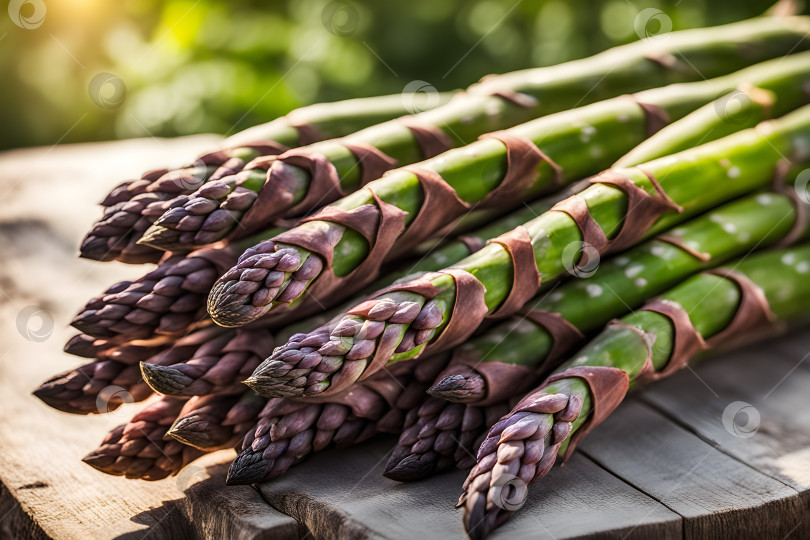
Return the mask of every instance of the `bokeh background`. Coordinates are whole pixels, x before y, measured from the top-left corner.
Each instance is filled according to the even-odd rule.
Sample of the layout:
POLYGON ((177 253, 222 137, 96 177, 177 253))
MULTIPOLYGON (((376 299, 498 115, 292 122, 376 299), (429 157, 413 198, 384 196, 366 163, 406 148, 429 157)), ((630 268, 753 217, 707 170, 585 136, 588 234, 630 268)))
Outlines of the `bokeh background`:
POLYGON ((580 57, 665 30, 733 22, 764 12, 773 0, 434 0, 385 1, 367 0, 9 0, 7 14, 0 13, 0 149, 71 142, 150 136, 172 136, 208 132, 230 134, 310 103, 399 92, 412 81, 424 81, 441 91, 464 87, 489 73, 546 65, 580 57))

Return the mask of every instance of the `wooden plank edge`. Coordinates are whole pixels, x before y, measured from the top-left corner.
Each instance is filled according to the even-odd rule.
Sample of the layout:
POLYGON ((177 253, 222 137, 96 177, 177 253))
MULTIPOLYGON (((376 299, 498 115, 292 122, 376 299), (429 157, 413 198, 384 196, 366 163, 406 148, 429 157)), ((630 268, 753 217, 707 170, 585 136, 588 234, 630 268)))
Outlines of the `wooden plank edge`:
POLYGON ((728 456, 663 415, 659 411, 634 398, 619 409, 619 414, 624 407, 639 408, 660 418, 659 425, 666 423, 683 434, 693 438, 724 457, 750 470, 753 476, 759 476, 770 481, 792 495, 742 508, 732 508, 716 510, 693 516, 686 515, 664 497, 655 494, 632 479, 627 478, 593 453, 595 449, 589 450, 587 444, 578 451, 633 487, 683 517, 683 539, 714 537, 763 540, 768 539, 784 540, 805 520, 801 517, 807 514, 807 503, 803 499, 803 494, 782 482, 760 473, 748 464, 728 456), (789 518, 790 523, 786 525, 785 518, 789 518), (792 519, 798 516, 799 520, 792 519))

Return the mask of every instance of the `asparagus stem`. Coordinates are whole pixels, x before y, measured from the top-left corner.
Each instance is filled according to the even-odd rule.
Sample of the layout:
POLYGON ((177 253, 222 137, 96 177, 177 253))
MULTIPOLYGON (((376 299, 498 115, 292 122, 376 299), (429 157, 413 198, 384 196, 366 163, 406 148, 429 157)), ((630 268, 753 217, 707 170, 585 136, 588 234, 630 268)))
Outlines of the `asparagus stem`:
MULTIPOLYGON (((562 169, 562 181, 569 182, 599 172, 647 137, 647 113, 638 103, 651 104, 676 119, 745 82, 757 84, 761 92, 780 91, 782 97, 771 104, 777 113, 788 112, 805 103, 800 87, 810 82, 810 52, 785 60, 768 62, 719 79, 671 86, 642 92, 631 98, 626 96, 555 114, 510 129, 505 132, 527 138, 562 169)), ((335 281, 329 286, 322 283, 314 298, 306 299, 310 287, 333 276, 345 276, 359 267, 370 253, 368 241, 357 232, 338 223, 324 219, 298 225, 293 232, 339 238, 332 254, 332 269, 327 269, 321 256, 293 243, 285 243, 284 236, 266 241, 245 253, 238 264, 217 281, 209 299, 209 313, 217 324, 228 326, 245 324, 273 311, 282 312, 344 299, 362 287, 378 268, 372 268, 363 276, 354 276, 348 281, 335 281)), ((497 139, 484 139, 421 163, 420 167, 438 173, 467 203, 479 203, 502 183, 507 171, 507 148, 497 139)), ((413 223, 423 203, 422 187, 413 172, 403 169, 394 171, 368 185, 382 200, 407 212, 406 225, 413 223)), ((522 196, 533 197, 557 188, 558 170, 546 163, 533 172, 533 184, 522 196)), ((656 138, 644 155, 662 155, 689 148, 696 142, 695 138, 656 138)), ((360 190, 332 204, 337 209, 349 211, 376 204, 371 191, 360 190)), ((711 140, 722 136, 716 114, 695 128, 692 121, 688 122, 696 137, 711 140)), ((423 240, 437 231, 424 227, 409 238, 409 243, 423 240)), ((404 247, 398 242, 404 233, 415 232, 407 227, 397 238, 394 254, 404 247)), ((448 209, 445 224, 458 216, 448 209)))
MULTIPOLYGON (((432 300, 414 292, 393 292, 380 295, 355 307, 330 329, 320 330, 301 340, 280 347, 254 371, 253 379, 264 378, 268 396, 307 396, 338 389, 379 368, 384 360, 390 363, 421 355, 429 344, 437 339, 452 316, 455 303, 455 280, 450 274, 440 273, 427 281, 438 293, 432 300), (301 347, 313 347, 313 356, 307 356, 307 369, 302 368, 299 361, 286 362, 282 356, 301 347), (301 383, 314 370, 329 375, 317 385, 308 386, 301 383), (369 369, 372 357, 376 367, 369 369), (332 385, 336 376, 341 384, 332 385)), ((680 153, 644 164, 643 169, 620 169, 606 174, 621 174, 648 193, 657 192, 646 172, 659 180, 660 187, 681 210, 665 212, 641 235, 647 238, 731 199, 767 186, 783 156, 794 156, 794 166, 809 158, 803 154, 810 145, 810 106, 787 116, 680 153)), ((566 213, 551 210, 524 225, 533 247, 536 265, 544 282, 555 279, 567 272, 570 261, 564 255, 568 245, 581 246, 582 238, 576 222, 566 213)), ((498 244, 491 244, 453 266, 471 274, 483 285, 486 308, 490 314, 503 303, 510 291, 514 269, 512 260, 505 248, 498 244)), ((616 235, 627 213, 627 194, 615 187, 598 183, 570 198, 585 201, 594 220, 610 239, 616 235)), ((466 325, 455 338, 457 342, 474 331, 478 322, 466 325)))
MULTIPOLYGON (((457 145, 466 144, 484 133, 517 125, 542 115, 563 111, 579 105, 674 82, 691 81, 726 74, 757 62, 781 56, 803 46, 807 22, 794 17, 788 26, 755 20, 717 28, 672 33, 666 40, 625 45, 589 58, 555 66, 521 71, 489 78, 445 105, 414 116, 420 124, 440 129, 457 145), (739 46, 744 35, 745 51, 739 46)), ((203 231, 206 239, 216 230, 220 239, 235 229, 236 222, 225 218, 228 213, 237 219, 251 204, 251 197, 242 191, 235 195, 239 202, 229 211, 219 210, 219 203, 229 204, 230 189, 224 189, 219 197, 200 196, 200 200, 191 201, 183 214, 188 228, 203 231), (211 221, 196 213, 204 209, 211 221)), ((388 122, 367 129, 347 138, 344 142, 373 146, 403 164, 415 162, 425 158, 412 132, 400 122, 388 122)), ((327 141, 311 146, 312 150, 325 157, 334 168, 344 193, 361 187, 361 165, 356 156, 338 141, 327 141)), ((305 169, 289 162, 274 165, 285 178, 283 187, 274 186, 273 196, 284 203, 263 218, 272 219, 300 203, 309 190, 311 177, 305 169)), ((336 199, 340 194, 331 190, 318 197, 320 206, 336 199)), ((150 245, 161 247, 154 233, 150 245)), ((172 227, 175 223, 169 219, 162 228, 172 227)))
MULTIPOLYGON (((541 385, 527 395, 516 408, 492 427, 478 454, 478 463, 467 478, 459 505, 464 505, 464 524, 471 536, 482 537, 506 520, 521 504, 509 505, 505 502, 520 502, 525 496, 526 487, 548 473, 557 454, 589 417, 594 397, 582 379, 573 374, 541 385)), ((621 324, 611 324, 571 359, 554 372, 560 374, 573 367, 593 366, 616 368, 624 371, 633 382, 647 369, 647 361, 658 373, 668 364, 674 353, 674 327, 669 317, 643 308, 620 319, 621 324)), ((810 299, 810 246, 806 245, 760 254, 736 262, 728 267, 744 275, 760 288, 775 319, 769 326, 772 331, 779 324, 807 315, 807 303, 810 299)), ((709 339, 728 327, 741 305, 741 291, 737 283, 719 275, 700 273, 662 295, 660 299, 685 310, 694 329, 703 339, 709 339)), ((752 335, 735 337, 750 339, 752 335)))
MULTIPOLYGON (((785 238, 797 223, 796 201, 784 194, 760 193, 726 204, 692 220, 659 238, 652 239, 614 258, 606 260, 591 277, 566 282, 528 304, 529 308, 560 315, 585 335, 600 328, 611 319, 639 306, 645 301, 698 271, 713 267, 757 249, 765 248, 785 238), (677 238, 689 251, 670 243, 670 238, 677 238), (703 261, 688 251, 703 254, 703 261)), ((490 391, 486 379, 475 367, 476 363, 484 367, 495 363, 550 368, 546 361, 555 344, 554 336, 546 327, 522 316, 515 316, 459 347, 465 363, 438 381, 429 390, 429 394, 454 402, 475 403, 488 398, 490 391)), ((526 391, 533 382, 521 371, 503 372, 500 380, 501 388, 492 389, 500 393, 507 387, 512 393, 526 391)), ((809 231, 802 231, 805 238, 809 231)), ((577 346, 573 341, 568 347, 577 346)))

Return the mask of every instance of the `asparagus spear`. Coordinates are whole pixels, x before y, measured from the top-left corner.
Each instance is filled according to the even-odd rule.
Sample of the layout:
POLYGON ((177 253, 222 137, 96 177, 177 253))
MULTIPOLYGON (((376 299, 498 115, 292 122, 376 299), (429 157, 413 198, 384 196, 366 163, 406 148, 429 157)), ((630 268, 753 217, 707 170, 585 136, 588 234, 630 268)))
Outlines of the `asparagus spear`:
POLYGON ((584 340, 584 336, 599 329, 611 319, 639 306, 650 297, 663 291, 697 271, 713 267, 731 259, 778 242, 794 241, 809 235, 803 216, 810 208, 800 200, 778 193, 760 193, 723 205, 675 229, 604 262, 592 276, 560 284, 552 291, 529 303, 523 315, 504 322, 459 347, 457 354, 461 361, 451 365, 429 391, 432 395, 456 402, 471 403, 505 399, 508 395, 528 390, 533 382, 530 374, 535 370, 546 371, 554 361, 584 340), (579 335, 567 340, 560 333, 556 337, 546 318, 527 317, 528 309, 565 321, 579 331, 579 335), (489 388, 488 374, 496 376, 497 388, 489 388))
POLYGON ((468 469, 475 464, 475 453, 488 426, 490 426, 508 410, 506 402, 484 407, 452 403, 433 397, 427 397, 419 406, 408 411, 405 427, 383 473, 388 478, 399 481, 412 481, 428 476, 455 466, 460 469, 468 469))
POLYGON ((239 454, 230 467, 227 481, 229 485, 255 483, 269 480, 283 474, 291 465, 312 453, 322 450, 333 443, 337 446, 347 446, 359 443, 378 433, 400 433, 406 420, 406 411, 413 410, 422 400, 427 384, 446 363, 446 358, 437 357, 419 365, 402 366, 402 370, 378 375, 320 403, 299 403, 278 399, 270 399, 255 426, 246 434, 239 454))
MULTIPOLYGON (((273 121, 249 128, 224 140, 222 149, 202 155, 191 165, 172 171, 163 170, 146 172, 141 179, 124 183, 114 188, 101 204, 106 206, 102 219, 92 227, 81 246, 81 257, 97 260, 116 260, 132 263, 157 262, 161 255, 159 250, 135 243, 142 234, 168 207, 166 203, 172 198, 193 192, 205 183, 232 176, 242 170, 247 163, 258 157, 278 154, 289 148, 344 135, 407 113, 413 106, 413 97, 398 94, 388 96, 365 98, 318 104, 300 108, 273 121)), ((449 99, 449 94, 438 94, 435 104, 441 104, 449 99)), ((424 108, 431 108, 434 103, 426 103, 424 108)))
MULTIPOLYGON (((107 354, 102 355, 95 361, 55 376, 39 386, 33 393, 37 397, 50 406, 59 410, 76 414, 89 414, 104 413, 114 410, 123 403, 141 401, 153 394, 152 390, 142 379, 138 364, 143 358, 143 351, 140 345, 124 345, 107 354)), ((162 350, 148 359, 151 363, 159 365, 173 365, 186 358, 202 343, 212 339, 224 330, 212 327, 194 333, 171 344, 171 348, 166 348, 164 343, 162 350)))
POLYGON ((280 416, 263 416, 257 425, 245 437, 244 443, 239 454, 230 467, 226 483, 230 485, 248 484, 268 481, 281 475, 292 465, 313 452, 320 451, 332 443, 338 446, 348 446, 359 443, 377 434, 374 421, 353 415, 349 407, 337 404, 301 404, 301 408, 280 416), (270 434, 279 426, 283 427, 284 436, 274 436, 270 434))
POLYGON ((168 431, 168 435, 181 442, 207 452, 225 448, 231 448, 242 441, 245 435, 255 423, 267 402, 266 398, 261 397, 251 391, 240 394, 213 394, 191 397, 168 431))
MULTIPOLYGON (((774 92, 771 108, 776 113, 786 113, 806 103, 801 88, 810 82, 810 52, 782 61, 768 62, 719 79, 654 89, 630 97, 625 96, 538 119, 419 164, 422 174, 438 174, 465 203, 445 193, 444 197, 434 192, 423 201, 423 187, 411 168, 400 169, 341 200, 301 225, 263 243, 241 257, 239 263, 218 280, 209 297, 209 312, 216 323, 226 326, 245 324, 273 311, 288 311, 300 305, 324 305, 347 297, 374 278, 383 259, 435 233, 438 227, 466 212, 469 204, 496 205, 521 196, 533 196, 558 188, 560 184, 599 172, 649 135, 650 107, 670 119, 680 117, 742 83, 757 83, 759 93, 774 92), (508 136, 520 137, 526 147, 510 146, 508 136), (397 219, 404 219, 405 223, 397 226, 397 219), (504 188, 510 195, 503 199, 504 188), (392 225, 378 224, 381 219, 392 225), (509 183, 517 179, 519 187, 509 183)), ((657 149, 659 156, 691 147, 696 140, 667 138, 656 141, 646 155, 657 149)), ((699 137, 712 140, 717 117, 704 121, 705 129, 689 125, 699 137)))
POLYGON ((508 518, 524 498, 527 487, 544 476, 553 465, 558 451, 563 450, 566 458, 585 434, 608 416, 625 395, 628 385, 667 376, 681 368, 697 352, 708 347, 718 347, 738 339, 746 340, 808 314, 807 303, 810 299, 810 245, 756 255, 731 265, 719 273, 706 272, 694 276, 635 312, 606 327, 598 336, 536 389, 528 393, 514 409, 493 426, 478 452, 478 461, 465 482, 459 505, 464 507, 464 525, 472 538, 482 538, 508 518), (597 381, 601 388, 596 395, 592 389, 597 381), (502 503, 507 500, 514 504, 510 506, 502 503))
POLYGON ((168 208, 167 200, 179 193, 208 181, 212 181, 241 168, 245 162, 260 155, 261 151, 279 152, 282 148, 270 146, 266 147, 244 147, 227 149, 198 157, 196 163, 171 171, 150 171, 140 180, 127 185, 130 189, 121 194, 120 186, 115 189, 117 199, 125 199, 105 207, 102 218, 92 226, 80 245, 80 257, 101 261, 118 261, 130 264, 156 263, 163 255, 160 251, 148 246, 136 244, 136 241, 158 216, 168 208), (124 196, 128 191, 132 197, 124 196))
MULTIPOLYGON (((493 243, 448 269, 390 289, 351 309, 329 330, 280 347, 258 367, 251 380, 260 382, 251 386, 265 396, 309 396, 328 391, 337 391, 389 363, 420 356, 427 350, 445 349, 460 343, 474 331, 486 315, 504 316, 521 307, 539 288, 540 280, 551 281, 566 272, 571 256, 566 257, 566 246, 580 247, 584 241, 596 253, 624 249, 648 237, 726 201, 766 186, 773 178, 784 156, 791 156, 795 166, 810 157, 805 154, 810 146, 810 106, 787 116, 680 153, 644 164, 642 168, 609 170, 593 179, 594 185, 564 201, 558 206, 514 231, 512 253, 499 243, 493 243), (301 347, 300 342, 314 348, 321 361, 308 356, 306 370, 298 362, 281 359, 301 347), (308 373, 324 370, 331 375, 316 384, 306 384, 308 373), (522 261, 516 271, 512 256, 522 261), (572 216, 586 209, 577 222, 572 216), (367 337, 374 327, 374 338, 367 337)), ((573 262, 588 264, 590 259, 573 262)))
POLYGON ((205 453, 201 451, 182 444, 166 435, 168 429, 183 407, 185 401, 172 398, 161 398, 148 406, 134 416, 130 422, 114 429, 106 436, 100 447, 83 458, 84 462, 102 472, 107 474, 151 481, 159 480, 178 473, 184 466, 205 453))
POLYGON ((199 345, 194 351, 179 358, 173 364, 149 362, 141 362, 140 367, 143 378, 147 385, 158 393, 176 396, 190 396, 212 394, 237 393, 244 388, 240 381, 248 377, 259 363, 271 353, 274 345, 273 333, 267 329, 240 329, 236 331, 222 331, 212 339, 202 340, 193 334, 189 335, 199 345))
POLYGON ((149 340, 135 340, 119 344, 108 340, 95 338, 85 334, 77 334, 67 341, 63 352, 81 357, 100 360, 109 359, 130 364, 149 358, 170 346, 172 339, 165 337, 161 337, 149 340))
POLYGON ((142 380, 137 366, 109 360, 104 360, 85 364, 77 368, 54 376, 34 390, 33 394, 48 405, 61 411, 76 414, 92 414, 108 412, 117 409, 122 403, 142 401, 152 395, 152 391, 142 380))
MULTIPOLYGON (((116 283, 101 295, 90 300, 71 322, 72 326, 89 335, 117 342, 128 341, 135 339, 151 339, 157 336, 176 336, 181 335, 205 320, 204 303, 212 285, 222 272, 236 261, 242 250, 253 243, 249 239, 244 243, 229 245, 217 245, 200 249, 188 254, 167 254, 156 268, 133 282, 127 281, 116 283)), ((259 234, 256 238, 265 238, 278 232, 278 227, 259 234)))
POLYGON ((795 48, 803 48, 807 21, 793 19, 759 19, 716 28, 672 33, 667 40, 646 41, 615 48, 590 58, 547 68, 532 69, 488 78, 448 104, 415 116, 407 123, 392 121, 362 131, 344 140, 319 143, 302 152, 290 153, 273 162, 266 183, 261 182, 262 174, 244 171, 241 178, 223 184, 220 191, 191 198, 185 207, 172 209, 146 233, 143 242, 153 246, 174 249, 174 243, 182 237, 193 238, 198 231, 203 232, 199 241, 222 238, 234 229, 236 221, 249 231, 251 225, 286 214, 300 215, 350 192, 377 176, 361 173, 364 157, 346 145, 367 145, 402 164, 417 162, 433 155, 412 129, 413 123, 432 132, 431 138, 446 148, 473 140, 484 133, 513 126, 539 116, 569 109, 584 104, 673 82, 696 80, 726 74, 757 62, 784 55, 795 48), (253 204, 261 190, 261 211, 244 214, 253 204), (319 176, 312 172, 317 167, 324 171, 319 176))

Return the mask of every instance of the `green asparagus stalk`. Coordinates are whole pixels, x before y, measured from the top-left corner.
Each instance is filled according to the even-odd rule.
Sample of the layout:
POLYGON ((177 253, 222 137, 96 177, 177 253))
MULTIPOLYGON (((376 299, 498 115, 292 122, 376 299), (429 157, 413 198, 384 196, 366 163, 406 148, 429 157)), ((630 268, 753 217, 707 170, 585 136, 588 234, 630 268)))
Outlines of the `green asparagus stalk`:
POLYGON ((754 85, 742 83, 738 88, 728 94, 701 107, 678 121, 664 127, 653 136, 641 143, 615 163, 613 167, 628 167, 678 152, 683 149, 695 146, 721 138, 743 129, 753 127, 762 121, 782 115, 804 104, 799 95, 803 90, 795 86, 791 89, 797 93, 783 101, 782 89, 778 89, 764 85, 754 85))
MULTIPOLYGON (((600 242, 599 246, 585 246, 598 253, 616 249, 617 244, 599 241, 598 228, 607 239, 620 238, 623 249, 729 200, 764 187, 772 181, 785 156, 791 156, 795 166, 810 158, 810 106, 784 117, 683 152, 644 164, 641 168, 611 170, 594 178, 594 185, 564 201, 569 205, 585 203, 595 226, 580 225, 565 211, 554 208, 515 231, 523 239, 518 248, 532 247, 535 266, 527 268, 525 261, 515 282, 554 280, 566 272, 572 260, 567 246, 581 247, 584 242, 600 242), (622 189, 606 183, 620 178, 632 183, 622 189), (628 213, 628 193, 638 198, 628 213), (643 204, 645 200, 655 212, 645 215, 643 204), (584 239, 580 226, 592 236, 584 239), (646 220, 633 225, 633 217, 646 220), (625 232, 621 224, 631 222, 625 232)), ((251 380, 259 382, 253 386, 260 394, 271 396, 307 396, 336 390, 393 362, 419 356, 427 350, 446 349, 461 342, 475 330, 485 315, 494 313, 509 297, 516 272, 512 257, 503 244, 493 243, 448 269, 378 295, 348 311, 328 333, 320 332, 318 337, 302 341, 316 350, 333 375, 315 385, 304 384, 310 371, 319 369, 320 364, 305 370, 280 358, 300 345, 291 343, 280 347, 258 367, 251 380), (432 347, 454 320, 453 333, 432 347), (463 293, 457 298, 456 287, 462 287, 463 293), (373 326, 374 338, 367 337, 373 326)), ((516 303, 526 303, 525 293, 536 290, 533 284, 530 290, 519 289, 516 303)))
POLYGON ((810 298, 810 245, 803 246, 756 255, 727 267, 743 278, 730 278, 723 274, 704 273, 696 275, 661 296, 659 300, 609 325, 592 341, 539 387, 528 394, 512 411, 493 426, 478 452, 478 461, 465 482, 459 505, 464 507, 464 525, 472 538, 482 538, 505 521, 522 503, 528 486, 543 477, 553 465, 559 450, 568 456, 585 433, 600 423, 619 404, 629 385, 666 376, 681 367, 697 351, 709 346, 720 346, 735 338, 750 339, 760 332, 773 330, 786 322, 807 317, 810 298), (598 376, 602 387, 598 395, 593 393, 591 384, 598 376), (677 315, 665 315, 661 308, 677 315))
POLYGON ((459 468, 470 467, 463 458, 484 428, 473 421, 490 407, 506 407, 505 402, 512 396, 519 395, 533 387, 540 366, 551 367, 552 361, 583 342, 585 335, 603 327, 611 318, 640 305, 642 301, 678 282, 696 270, 715 266, 724 260, 784 239, 799 223, 794 204, 800 204, 784 195, 761 193, 725 205, 687 223, 661 239, 654 239, 602 264, 592 277, 565 282, 526 307, 560 317, 582 333, 576 339, 559 341, 541 322, 524 316, 517 316, 492 328, 456 349, 455 357, 463 360, 449 366, 429 392, 437 397, 467 404, 467 409, 441 404, 441 400, 426 400, 407 425, 386 467, 385 476, 398 481, 411 481, 434 473, 455 464, 459 468), (468 429, 463 429, 458 420, 462 412, 468 429), (497 388, 489 389, 490 380, 497 388))
MULTIPOLYGON (((139 180, 126 182, 114 188, 101 204, 106 207, 102 219, 93 226, 83 241, 80 251, 82 257, 102 261, 116 260, 136 264, 147 262, 157 262, 161 255, 160 250, 136 243, 146 229, 169 208, 168 203, 170 199, 192 193, 206 183, 233 176, 243 169, 253 158, 279 154, 290 148, 345 135, 408 113, 414 107, 414 96, 397 94, 388 96, 356 99, 313 105, 297 109, 286 115, 270 122, 249 128, 226 139, 219 150, 199 156, 193 164, 172 171, 164 170, 146 172, 139 180)), ((424 105, 426 109, 447 101, 451 94, 441 94, 424 105)))
MULTIPOLYGON (((211 292, 208 305, 209 313, 216 323, 227 327, 245 324, 269 313, 326 305, 346 298, 372 279, 380 271, 377 261, 429 236, 439 227, 466 211, 465 206, 450 201, 423 201, 423 188, 412 171, 406 168, 394 171, 331 206, 341 212, 360 212, 378 208, 375 196, 405 212, 405 225, 389 237, 374 239, 373 250, 366 236, 360 234, 361 226, 347 227, 342 219, 325 217, 304 223, 244 254, 238 265, 221 277, 211 292), (312 247, 312 236, 328 241, 328 248, 312 247)), ((771 109, 778 113, 787 113, 806 102, 801 88, 810 78, 810 57, 810 53, 777 62, 768 62, 719 79, 649 90, 630 97, 626 96, 549 116, 507 130, 502 133, 529 139, 549 160, 525 173, 526 189, 519 190, 512 198, 532 197, 558 188, 560 182, 569 182, 603 170, 628 150, 646 138, 649 113, 641 104, 654 107, 671 118, 678 118, 743 83, 780 96, 771 109)), ((520 168, 518 157, 506 159, 508 148, 498 139, 485 139, 459 149, 453 150, 418 165, 421 169, 438 173, 467 204, 499 204, 500 198, 487 199, 507 183, 507 170, 520 168)), ((681 148, 665 139, 657 139, 652 148, 663 147, 659 152, 689 148, 694 140, 684 140, 681 148)), ((708 122, 705 130, 694 129, 708 139, 713 139, 714 122, 708 122)), ((530 150, 523 150, 525 159, 532 159, 530 150)))
POLYGON ((809 236, 801 216, 810 209, 799 199, 776 193, 759 193, 721 206, 673 230, 606 261, 589 277, 562 283, 525 307, 560 318, 579 331, 578 339, 572 339, 576 334, 555 337, 554 332, 543 324, 544 319, 533 320, 525 314, 504 322, 459 347, 458 357, 463 361, 451 365, 429 391, 432 395, 455 402, 472 403, 498 401, 527 390, 533 385, 532 374, 552 367, 551 363, 584 341, 585 336, 599 329, 611 319, 639 306, 645 301, 698 271, 716 266, 726 261, 785 240, 792 241, 809 236), (496 388, 490 388, 487 373, 495 377, 496 388), (508 369, 519 365, 525 368, 508 369))
MULTIPOLYGON (((446 147, 464 144, 487 132, 507 128, 540 116, 569 109, 584 104, 674 82, 691 81, 722 75, 750 65, 804 48, 803 39, 808 30, 808 22, 799 18, 771 19, 764 18, 716 28, 672 33, 666 40, 646 41, 615 48, 590 58, 547 68, 532 69, 488 78, 448 104, 414 116, 410 122, 432 131, 435 139, 443 140, 446 147)), ((181 238, 200 243, 222 238, 232 231, 237 235, 251 232, 242 218, 255 201, 260 190, 267 201, 255 223, 290 213, 294 215, 309 211, 356 189, 372 178, 362 175, 362 161, 346 144, 369 145, 402 164, 413 163, 431 156, 420 146, 413 130, 401 121, 392 121, 360 132, 344 140, 320 143, 307 149, 310 164, 303 166, 300 154, 276 160, 270 168, 267 182, 262 181, 262 172, 243 171, 237 179, 221 183, 221 189, 190 198, 186 206, 170 209, 145 235, 143 242, 164 249, 175 249, 181 238), (317 160, 327 160, 330 175, 340 184, 340 189, 319 187, 312 191, 309 167, 317 160)))

